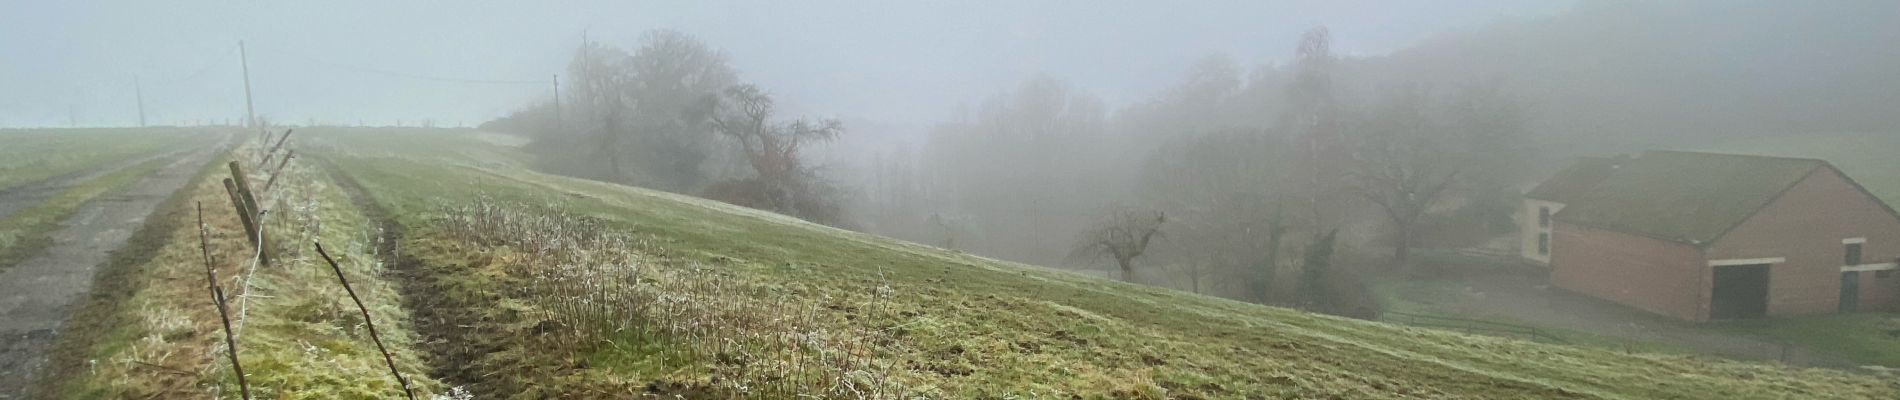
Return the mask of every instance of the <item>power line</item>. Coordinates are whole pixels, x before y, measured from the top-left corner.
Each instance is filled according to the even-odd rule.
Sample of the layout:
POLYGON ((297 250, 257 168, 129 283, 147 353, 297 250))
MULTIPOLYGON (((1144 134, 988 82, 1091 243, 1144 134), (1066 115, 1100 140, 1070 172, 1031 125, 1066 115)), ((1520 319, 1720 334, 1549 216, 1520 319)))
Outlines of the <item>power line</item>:
POLYGON ((184 82, 194 80, 203 76, 210 71, 229 61, 226 57, 237 50, 234 48, 226 48, 226 50, 213 57, 207 57, 205 64, 182 78, 154 82, 150 85, 159 86, 165 86, 184 82))
POLYGON ((357 66, 331 62, 315 58, 267 50, 275 53, 315 64, 333 68, 378 74, 403 78, 442 82, 472 84, 497 85, 543 85, 551 83, 546 80, 511 80, 479 79, 433 76, 375 68, 357 66))

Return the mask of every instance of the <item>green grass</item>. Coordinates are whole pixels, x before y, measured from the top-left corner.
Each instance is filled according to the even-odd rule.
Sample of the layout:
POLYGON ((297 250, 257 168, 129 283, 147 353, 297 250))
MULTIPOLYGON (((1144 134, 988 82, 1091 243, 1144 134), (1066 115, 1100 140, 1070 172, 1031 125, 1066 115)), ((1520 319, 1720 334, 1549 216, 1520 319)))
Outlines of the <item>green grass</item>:
MULTIPOLYGON (((136 234, 128 252, 102 271, 93 296, 69 323, 71 331, 62 337, 52 362, 55 372, 44 386, 61 398, 237 398, 238 387, 221 349, 224 335, 207 290, 195 207, 202 205, 220 281, 232 303, 233 323, 241 325, 238 347, 254 398, 400 398, 401 393, 370 338, 359 314, 327 265, 317 257, 310 243, 320 240, 338 261, 372 314, 381 337, 422 399, 444 388, 428 376, 399 287, 386 278, 373 244, 378 231, 319 168, 295 161, 271 194, 258 200, 267 206, 280 198, 269 221, 276 258, 272 265, 258 267, 248 280, 254 295, 241 314, 235 298, 244 290, 251 252, 220 180, 228 175, 221 161, 211 164, 136 234)), ((260 182, 263 174, 252 174, 252 182, 260 182)))
MULTIPOLYGON (((162 250, 181 257, 182 252, 173 240, 184 240, 177 236, 190 224, 188 207, 197 191, 187 188, 175 193, 159 206, 148 222, 133 233, 124 247, 118 249, 94 277, 91 292, 77 304, 77 310, 63 326, 65 332, 51 349, 44 376, 36 385, 34 392, 68 398, 96 399, 132 396, 124 391, 113 391, 98 380, 99 360, 111 360, 110 354, 124 351, 135 339, 138 312, 124 307, 128 301, 151 283, 146 273, 162 250)), ((208 163, 198 174, 200 180, 216 169, 208 163)), ((120 373, 131 381, 138 380, 133 373, 120 373)), ((109 373, 115 364, 109 361, 105 364, 109 373)))
POLYGON ((41 203, 0 218, 0 272, 37 253, 51 243, 51 232, 58 227, 60 221, 69 216, 85 203, 114 190, 131 184, 155 171, 164 164, 167 160, 152 160, 83 182, 60 193, 41 203))
MULTIPOLYGON (((844 231, 689 197, 535 173, 520 169, 518 160, 470 160, 465 155, 507 156, 507 149, 483 149, 464 131, 313 131, 308 134, 332 144, 326 154, 408 230, 406 241, 450 298, 498 299, 484 315, 502 317, 524 312, 502 295, 479 290, 505 288, 510 272, 497 266, 510 250, 459 245, 430 229, 439 210, 484 195, 508 202, 544 205, 604 221, 612 229, 651 238, 654 262, 704 264, 838 315, 828 320, 840 330, 894 333, 870 352, 912 396, 931 398, 1313 398, 1893 398, 1900 392, 1890 378, 1660 354, 1636 354, 1451 333, 1317 315, 1099 279, 844 231), (863 304, 876 293, 891 293, 881 304, 888 312, 853 311, 850 305, 863 304)), ((468 365, 493 379, 532 382, 496 396, 586 392, 587 388, 637 388, 649 382, 691 380, 697 368, 641 365, 654 344, 622 340, 598 346, 587 364, 518 347, 468 365)), ((517 316, 461 330, 478 345, 530 344, 527 327, 497 323, 530 321, 517 316)))
POLYGON ((1896 336, 1890 332, 1900 332, 1900 318, 1889 314, 1864 313, 1747 321, 1722 322, 1716 326, 1721 329, 1750 334, 1799 345, 1817 351, 1863 364, 1893 367, 1900 366, 1900 336, 1896 336))
POLYGON ((179 128, 112 128, 108 129, 34 129, 28 130, 0 129, 0 190, 98 166, 111 162, 151 154, 189 142, 192 132, 179 128))
POLYGON ((1694 350, 1664 343, 1633 340, 1619 337, 1547 326, 1506 316, 1487 314, 1474 314, 1451 307, 1463 293, 1466 287, 1454 279, 1398 280, 1387 279, 1371 282, 1371 289, 1385 311, 1472 320, 1536 328, 1541 332, 1561 339, 1565 344, 1598 348, 1616 351, 1632 351, 1688 355, 1697 354, 1694 350))

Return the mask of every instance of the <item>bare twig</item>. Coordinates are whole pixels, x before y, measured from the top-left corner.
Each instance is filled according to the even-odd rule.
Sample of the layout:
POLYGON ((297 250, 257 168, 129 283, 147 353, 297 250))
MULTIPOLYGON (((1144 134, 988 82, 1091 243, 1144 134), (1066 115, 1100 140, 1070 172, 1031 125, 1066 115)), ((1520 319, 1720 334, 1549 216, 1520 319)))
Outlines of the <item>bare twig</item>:
POLYGON ((393 361, 393 358, 381 342, 379 335, 367 309, 354 292, 338 264, 328 255, 319 242, 314 242, 317 251, 321 256, 332 268, 344 288, 361 312, 369 331, 370 336, 385 360, 391 372, 402 387, 405 394, 411 400, 415 399, 408 382, 402 375, 393 361))
POLYGON ((192 377, 194 378, 198 376, 197 374, 192 372, 173 367, 157 364, 141 361, 134 360, 133 362, 138 365, 156 370, 160 372, 171 374, 179 376, 192 377))
POLYGON ((251 399, 245 375, 240 364, 235 343, 235 337, 232 331, 225 297, 217 281, 214 260, 209 252, 207 228, 203 221, 202 203, 197 203, 197 210, 201 243, 201 251, 205 262, 208 285, 220 315, 227 345, 227 353, 240 386, 242 398, 246 400, 251 399))

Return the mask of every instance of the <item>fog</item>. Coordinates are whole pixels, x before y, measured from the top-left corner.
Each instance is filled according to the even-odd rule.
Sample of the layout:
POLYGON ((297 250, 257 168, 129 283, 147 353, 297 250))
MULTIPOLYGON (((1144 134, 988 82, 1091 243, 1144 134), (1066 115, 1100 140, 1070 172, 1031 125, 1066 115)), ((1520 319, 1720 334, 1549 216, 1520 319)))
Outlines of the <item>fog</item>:
POLYGON ((950 3, 786 2, 479 4, 421 3, 9 2, 0 12, 0 126, 136 126, 140 100, 152 125, 242 124, 246 114, 238 41, 244 42, 257 116, 276 125, 476 126, 525 137, 542 171, 688 194, 786 213, 816 222, 994 257, 1261 302, 1312 304, 1313 269, 1334 264, 1405 262, 1412 247, 1459 249, 1509 234, 1518 194, 1574 157, 1822 132, 1889 132, 1899 124, 1900 4, 1879 1, 1802 4, 1775 2, 1468 1, 1195 3, 1001 2, 950 3))
POLYGON ((68 126, 70 105, 80 125, 136 125, 133 77, 142 79, 151 121, 169 123, 242 118, 236 41, 247 40, 258 112, 280 121, 383 124, 430 119, 438 123, 474 125, 502 115, 530 99, 550 96, 551 76, 560 73, 584 34, 601 43, 630 46, 649 29, 677 29, 726 52, 748 80, 771 88, 799 110, 920 130, 949 113, 954 105, 976 101, 1039 73, 1057 74, 1116 103, 1136 101, 1165 86, 1198 57, 1222 51, 1250 64, 1285 60, 1287 40, 1320 23, 1354 34, 1342 35, 1337 46, 1346 54, 1381 54, 1411 45, 1437 32, 1482 25, 1498 19, 1548 15, 1568 7, 1560 1, 1277 2, 1183 6, 1138 2, 980 2, 897 4, 870 2, 565 2, 556 6, 530 2, 403 2, 241 3, 194 1, 156 3, 131 1, 44 2, 8 1, 0 8, 0 126, 68 126), (463 81, 533 82, 483 84, 463 81))

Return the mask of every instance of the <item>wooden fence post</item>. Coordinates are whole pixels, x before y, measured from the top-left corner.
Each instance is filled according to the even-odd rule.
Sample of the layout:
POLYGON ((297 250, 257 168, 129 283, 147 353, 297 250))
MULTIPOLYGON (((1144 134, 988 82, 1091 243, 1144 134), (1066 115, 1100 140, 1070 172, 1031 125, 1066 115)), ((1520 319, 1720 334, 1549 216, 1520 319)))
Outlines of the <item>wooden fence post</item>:
POLYGON ((253 244, 254 248, 259 246, 256 226, 253 219, 253 214, 243 201, 232 179, 228 178, 222 180, 232 203, 246 232, 246 241, 253 244))
POLYGON ((269 248, 265 228, 263 223, 264 211, 259 208, 242 168, 237 161, 232 161, 228 164, 235 186, 235 190, 242 200, 244 208, 249 213, 253 231, 249 232, 252 236, 252 240, 257 248, 261 264, 269 265, 271 258, 271 252, 269 248))
POLYGON ((246 207, 253 212, 260 212, 254 197, 242 168, 237 161, 233 161, 228 164, 232 177, 235 182, 239 194, 241 195, 246 207))

